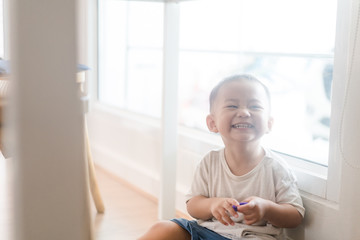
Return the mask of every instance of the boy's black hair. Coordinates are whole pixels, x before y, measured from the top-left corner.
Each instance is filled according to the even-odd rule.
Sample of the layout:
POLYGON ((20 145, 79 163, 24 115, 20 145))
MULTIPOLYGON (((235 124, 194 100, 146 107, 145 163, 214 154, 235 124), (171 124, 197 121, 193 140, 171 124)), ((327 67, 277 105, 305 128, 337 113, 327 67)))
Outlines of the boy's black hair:
POLYGON ((209 97, 210 109, 210 113, 212 108, 212 107, 217 96, 219 89, 224 85, 230 82, 240 80, 246 80, 258 83, 259 84, 263 87, 265 91, 270 105, 270 93, 268 88, 265 84, 255 77, 249 74, 236 74, 238 75, 234 75, 227 77, 218 83, 212 90, 209 97))

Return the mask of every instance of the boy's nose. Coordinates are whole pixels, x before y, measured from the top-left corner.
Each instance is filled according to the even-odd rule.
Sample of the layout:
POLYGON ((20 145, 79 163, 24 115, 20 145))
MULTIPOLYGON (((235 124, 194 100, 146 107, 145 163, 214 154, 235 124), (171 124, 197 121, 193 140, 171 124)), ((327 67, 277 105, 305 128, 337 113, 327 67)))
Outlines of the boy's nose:
POLYGON ((250 113, 248 109, 244 107, 245 108, 239 108, 237 112, 237 116, 240 117, 250 117, 251 114, 250 113))

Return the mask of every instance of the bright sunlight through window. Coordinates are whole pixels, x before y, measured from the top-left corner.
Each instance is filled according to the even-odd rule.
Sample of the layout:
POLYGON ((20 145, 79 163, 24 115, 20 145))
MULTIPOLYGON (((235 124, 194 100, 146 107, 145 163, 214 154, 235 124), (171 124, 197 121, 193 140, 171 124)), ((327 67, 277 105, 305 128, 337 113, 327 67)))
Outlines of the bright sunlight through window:
MULTIPOLYGON (((198 0, 180 2, 179 97, 179 123, 185 126, 206 131, 205 118, 208 113, 208 96, 212 87, 224 77, 238 73, 250 73, 264 81, 269 87, 272 94, 272 113, 275 119, 274 129, 265 140, 265 144, 277 151, 312 161, 327 166, 329 134, 331 89, 334 52, 336 12, 336 0, 310 0, 298 1, 276 0, 198 0)), ((161 113, 163 16, 163 4, 158 2, 99 0, 99 98, 100 102, 150 116, 159 118, 161 113)))

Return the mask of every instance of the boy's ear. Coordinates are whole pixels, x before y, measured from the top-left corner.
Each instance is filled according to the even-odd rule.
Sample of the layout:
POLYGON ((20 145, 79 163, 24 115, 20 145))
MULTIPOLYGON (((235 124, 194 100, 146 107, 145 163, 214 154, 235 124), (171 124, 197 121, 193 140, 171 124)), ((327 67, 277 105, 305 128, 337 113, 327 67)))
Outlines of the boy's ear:
POLYGON ((208 128, 211 132, 217 133, 218 131, 218 130, 215 123, 214 116, 211 114, 209 114, 206 119, 206 121, 208 128))
POLYGON ((270 116, 268 122, 268 129, 267 133, 269 133, 272 129, 274 121, 273 117, 270 116))

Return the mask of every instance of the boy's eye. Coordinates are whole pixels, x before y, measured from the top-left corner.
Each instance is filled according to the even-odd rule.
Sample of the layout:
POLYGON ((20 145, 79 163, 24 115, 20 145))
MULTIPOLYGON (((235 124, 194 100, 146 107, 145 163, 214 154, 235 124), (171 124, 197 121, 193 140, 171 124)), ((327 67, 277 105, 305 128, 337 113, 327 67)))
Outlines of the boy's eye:
POLYGON ((237 106, 235 105, 228 105, 227 108, 237 108, 237 106))
POLYGON ((249 107, 252 109, 263 109, 263 107, 259 105, 253 105, 249 107))

